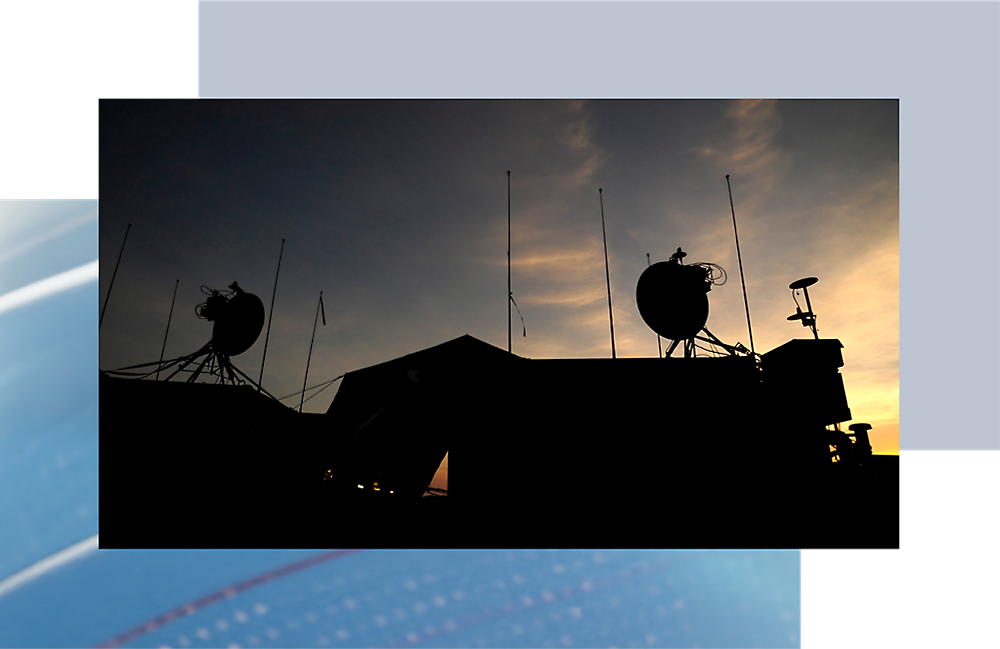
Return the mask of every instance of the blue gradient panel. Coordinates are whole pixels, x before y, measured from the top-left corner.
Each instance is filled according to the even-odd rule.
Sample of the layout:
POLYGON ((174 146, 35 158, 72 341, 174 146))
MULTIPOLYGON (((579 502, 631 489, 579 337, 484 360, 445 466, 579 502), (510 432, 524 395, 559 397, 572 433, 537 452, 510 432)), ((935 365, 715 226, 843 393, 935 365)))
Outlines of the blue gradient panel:
MULTIPOLYGON (((0 527, 0 580, 96 532, 97 447, 97 274, 92 280, 62 290, 44 291, 0 312, 0 527)), ((1 201, 0 210, 0 296, 8 296, 97 259, 97 201, 1 201)))
POLYGON ((585 647, 608 646, 653 647, 796 647, 799 639, 799 552, 579 551, 488 551, 232 552, 93 552, 24 586, 0 600, 0 611, 15 623, 0 630, 2 646, 285 647, 365 646, 380 647, 585 647))

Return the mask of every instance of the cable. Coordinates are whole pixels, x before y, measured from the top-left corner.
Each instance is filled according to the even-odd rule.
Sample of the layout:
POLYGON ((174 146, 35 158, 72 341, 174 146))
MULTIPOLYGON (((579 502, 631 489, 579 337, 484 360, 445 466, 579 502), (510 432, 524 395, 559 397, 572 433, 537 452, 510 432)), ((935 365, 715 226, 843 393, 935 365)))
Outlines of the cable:
POLYGON ((701 346, 696 343, 695 346, 696 348, 715 355, 716 356, 723 356, 727 355, 720 352, 716 349, 709 349, 701 346))
POLYGON ((212 289, 203 284, 200 288, 202 293, 209 296, 209 300, 196 306, 195 309, 197 317, 204 320, 206 317, 202 313, 204 309, 212 298, 218 297, 223 299, 223 303, 227 302, 236 295, 234 290, 220 290, 212 289))
MULTIPOLYGON (((338 380, 342 379, 346 375, 342 374, 334 379, 313 386, 303 391, 303 390, 298 391, 285 397, 279 398, 278 401, 301 395, 303 392, 307 392, 315 389, 321 386, 327 387, 338 380)), ((314 395, 308 397, 311 399, 314 395)))
POLYGON ((699 262, 689 265, 703 267, 707 273, 706 279, 713 285, 720 286, 726 283, 727 279, 726 271, 720 266, 716 264, 708 262, 699 262))
POLYGON ((306 402, 317 396, 324 390, 331 385, 332 385, 332 382, 325 386, 314 394, 307 398, 302 401, 302 403, 306 402))

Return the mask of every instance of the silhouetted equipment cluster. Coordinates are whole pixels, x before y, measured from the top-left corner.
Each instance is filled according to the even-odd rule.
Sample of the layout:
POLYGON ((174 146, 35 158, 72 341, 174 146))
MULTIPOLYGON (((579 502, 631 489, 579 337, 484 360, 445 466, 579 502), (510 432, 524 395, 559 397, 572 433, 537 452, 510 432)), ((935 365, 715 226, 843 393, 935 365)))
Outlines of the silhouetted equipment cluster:
MULTIPOLYGON (((767 428, 768 443, 764 452, 748 452, 744 458, 756 472, 766 476, 795 475, 818 494, 834 495, 830 480, 818 479, 831 471, 842 478, 873 481, 880 475, 885 479, 887 466, 884 458, 874 459, 867 431, 871 428, 868 424, 853 424, 847 434, 839 426, 852 418, 840 369, 844 364, 841 341, 834 339, 820 339, 808 289, 819 281, 813 276, 789 284, 797 312, 787 320, 799 321, 813 333, 812 338, 792 340, 762 355, 750 353, 740 344, 728 345, 717 339, 705 326, 708 318, 708 294, 721 269, 713 264, 684 265, 685 252, 678 248, 669 261, 652 264, 640 275, 636 289, 636 304, 642 318, 654 332, 673 341, 666 353, 668 358, 681 339, 684 343, 685 360, 694 357, 695 340, 708 341, 735 356, 747 355, 755 361, 758 372, 752 380, 727 391, 727 408, 737 407, 732 395, 753 395, 742 416, 754 413, 754 418, 767 428), (796 296, 804 292, 806 311, 802 309, 796 296)), ((699 414, 704 421, 720 421, 724 413, 699 414)), ((729 468, 729 475, 740 475, 740 470, 729 468)), ((679 396, 675 391, 666 391, 673 398, 679 396)), ((680 398, 677 403, 697 403, 680 398)))
MULTIPOLYGON (((670 260, 650 265, 637 280, 636 304, 644 321, 661 336, 686 343, 684 358, 525 359, 468 336, 347 374, 326 414, 299 413, 255 392, 228 359, 252 346, 263 326, 261 301, 232 283, 229 293, 210 290, 197 315, 215 323, 211 342, 196 353, 152 367, 144 376, 177 364, 175 374, 205 355, 189 383, 126 381, 127 372, 102 372, 100 394, 100 408, 102 544, 108 547, 468 547, 688 547, 725 548, 898 547, 898 473, 884 456, 872 456, 867 424, 853 424, 847 434, 838 427, 851 418, 840 369, 844 364, 840 340, 817 338, 810 299, 801 318, 815 337, 792 340, 762 355, 722 342, 706 329, 709 291, 726 280, 724 271, 713 263, 685 264, 679 247, 670 260), (824 505, 859 489, 869 496, 853 509, 853 525, 847 526, 824 505), (423 497, 446 453, 449 463, 448 497, 423 497), (714 356, 695 356, 694 340, 706 341, 725 351, 714 356), (227 385, 190 384, 206 367, 227 385), (137 488, 144 496, 140 515, 134 503, 137 488)), ((792 284, 793 292, 816 283, 810 278, 792 284)))

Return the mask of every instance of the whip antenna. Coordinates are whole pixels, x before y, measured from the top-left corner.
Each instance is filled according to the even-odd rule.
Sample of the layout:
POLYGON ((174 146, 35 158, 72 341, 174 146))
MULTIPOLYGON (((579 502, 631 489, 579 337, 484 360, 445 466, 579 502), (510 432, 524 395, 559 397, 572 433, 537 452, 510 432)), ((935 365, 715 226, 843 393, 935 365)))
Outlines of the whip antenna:
MULTIPOLYGON (((661 337, 658 333, 657 337, 658 341, 658 357, 662 359, 662 350, 661 337)), ((647 268, 651 265, 650 259, 650 255, 651 254, 647 253, 647 268)))
POLYGON ((116 263, 116 266, 112 276, 111 282, 109 286, 109 290, 99 318, 99 329, 103 320, 103 316, 106 308, 115 277, 125 245, 131 224, 129 223, 127 227, 126 233, 118 259, 116 263))
POLYGON ((304 401, 304 397, 306 390, 306 385, 313 346, 315 336, 316 328, 319 318, 321 310, 323 311, 323 317, 324 325, 326 325, 325 316, 325 309, 323 309, 322 294, 321 290, 314 323, 314 327, 311 340, 309 354, 307 360, 307 364, 303 386, 302 396, 300 402, 300 407, 299 411, 301 414, 304 401))
POLYGON ((161 349, 161 355, 156 375, 156 379, 158 382, 159 369, 162 365, 166 342, 173 310, 179 279, 175 280, 175 289, 168 318, 167 327, 164 339, 163 347, 161 349))
POLYGON ((730 200, 733 219, 736 242, 743 294, 746 312, 751 349, 751 353, 755 353, 747 296, 743 269, 738 236, 738 231, 736 225, 736 220, 729 179, 730 176, 727 173, 726 177, 730 200))
POLYGON ((606 265, 606 272, 609 307, 609 314, 611 338, 611 342, 612 358, 616 358, 613 322, 609 267, 607 249, 603 202, 602 188, 599 188, 599 193, 601 205, 602 231, 604 238, 604 249, 606 265))
POLYGON ((512 354, 511 333, 511 303, 512 299, 511 282, 511 222, 510 195, 510 176, 511 172, 507 170, 508 182, 508 249, 507 253, 508 261, 508 339, 508 352, 512 354))
POLYGON ((264 365, 266 361, 266 353, 272 316, 278 278, 285 239, 283 237, 279 255, 278 268, 276 272, 275 284, 272 295, 272 300, 268 320, 267 333, 265 339, 265 344, 263 352, 262 363, 260 375, 258 382, 258 392, 260 392, 262 388, 262 379, 264 371, 264 365))

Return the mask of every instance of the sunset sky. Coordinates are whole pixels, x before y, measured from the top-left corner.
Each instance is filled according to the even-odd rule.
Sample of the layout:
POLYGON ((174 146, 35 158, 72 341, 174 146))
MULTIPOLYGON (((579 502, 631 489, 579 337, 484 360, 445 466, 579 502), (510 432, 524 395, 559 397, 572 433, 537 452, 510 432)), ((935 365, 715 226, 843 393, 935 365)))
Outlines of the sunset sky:
MULTIPOLYGON (((309 386, 467 334, 507 349, 507 170, 511 171, 513 296, 524 315, 526 338, 515 310, 513 352, 529 358, 609 357, 610 347, 599 189, 603 189, 617 353, 619 357, 655 357, 658 337, 641 321, 634 302, 635 283, 648 262, 666 260, 679 245, 689 254, 685 262, 712 262, 726 269, 728 282, 711 290, 708 328, 725 342, 749 344, 725 175, 730 174, 756 349, 761 354, 795 338, 812 337, 799 323, 785 321, 796 310, 788 283, 811 275, 820 279, 809 291, 821 336, 842 340, 845 366, 841 368, 854 421, 868 421, 875 453, 898 453, 899 317, 899 154, 897 100, 726 101, 722 100, 466 101, 103 101, 100 105, 100 300, 104 302, 128 223, 132 224, 100 333, 101 370, 158 360, 176 278, 180 281, 164 358, 194 352, 211 338, 211 324, 194 316, 203 285, 222 290, 234 281, 270 306, 281 241, 286 238, 262 385, 279 398, 301 390, 319 293, 323 291, 327 325, 318 327, 309 372, 309 386)), ((265 334, 233 363, 255 379, 260 373, 265 334)), ((306 411, 324 412, 335 395, 332 388, 306 403, 306 411)))

